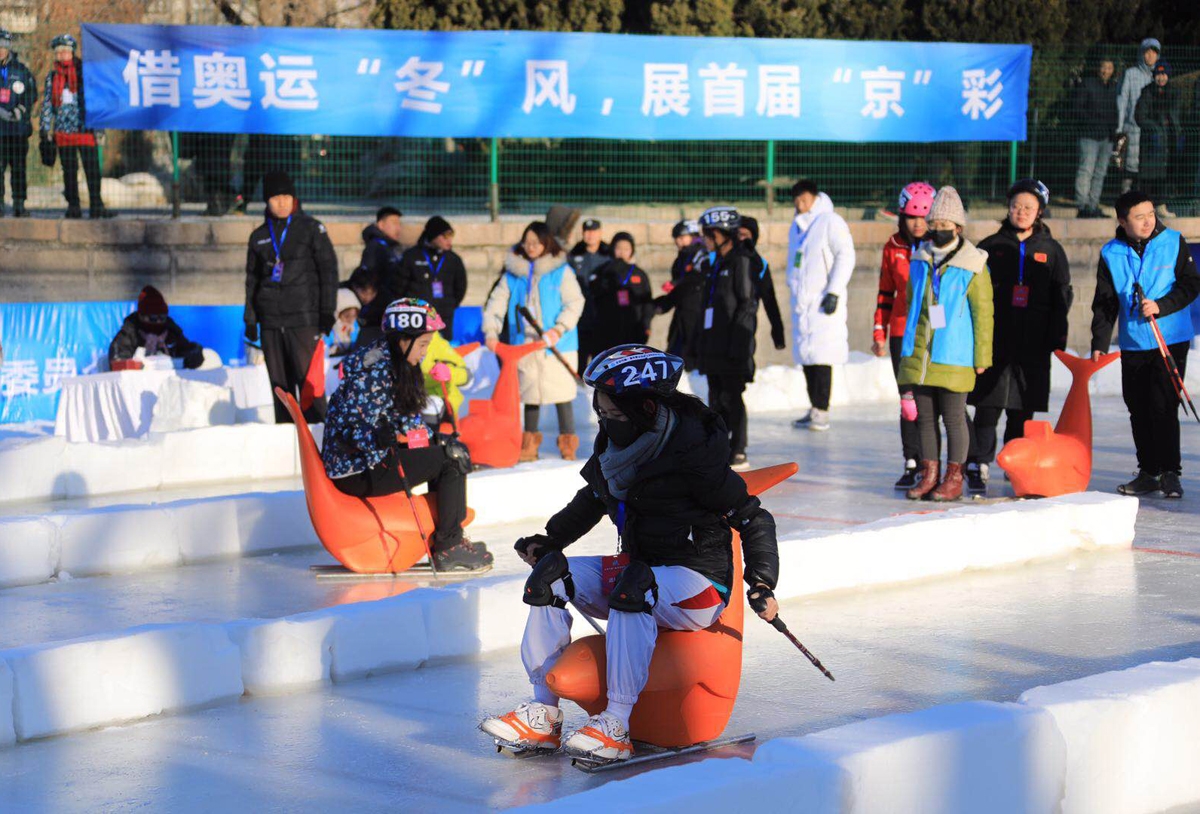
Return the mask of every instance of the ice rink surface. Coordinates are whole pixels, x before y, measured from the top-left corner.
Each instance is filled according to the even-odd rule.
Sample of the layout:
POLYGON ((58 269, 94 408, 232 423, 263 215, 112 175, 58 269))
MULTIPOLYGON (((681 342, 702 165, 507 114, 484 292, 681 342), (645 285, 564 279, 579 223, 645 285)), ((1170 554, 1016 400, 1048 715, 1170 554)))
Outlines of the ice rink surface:
MULTIPOLYGON (((774 629, 748 619, 742 689, 727 734, 755 731, 761 739, 810 732, 851 721, 963 699, 1013 700, 1025 689, 1151 661, 1200 656, 1200 537, 1194 532, 1200 487, 1196 479, 1200 427, 1184 425, 1184 500, 1143 499, 1139 512, 1134 552, 1085 553, 1047 562, 867 591, 848 591, 784 603, 781 616, 838 677, 829 684, 774 629)), ((246 699, 238 704, 0 749, 0 781, 5 811, 242 810, 282 811, 502 808, 554 799, 632 772, 589 777, 556 757, 520 761, 495 754, 476 723, 525 699, 527 687, 517 652, 511 649, 477 660, 430 665, 418 670, 288 696, 246 699)), ((307 571, 308 564, 328 561, 322 552, 299 552, 114 577, 97 577, 0 591, 1 644, 10 647, 155 622, 277 616, 373 595, 348 585, 318 582, 307 571)), ((797 460, 802 471, 767 499, 784 534, 843 528, 916 508, 890 490, 900 466, 894 406, 839 408, 830 433, 796 432, 785 415, 752 417, 750 455, 755 466, 797 460)), ((1135 468, 1128 424, 1119 398, 1096 400, 1096 466, 1091 488, 1109 492, 1135 468)), ((534 521, 477 529, 498 554, 498 572, 523 569, 509 548, 512 539, 541 527, 534 521)), ((582 553, 605 553, 613 546, 612 529, 600 528, 579 544, 582 553)), ((1005 494, 998 469, 991 494, 1005 494)), ((568 704, 568 726, 583 717, 568 704)))

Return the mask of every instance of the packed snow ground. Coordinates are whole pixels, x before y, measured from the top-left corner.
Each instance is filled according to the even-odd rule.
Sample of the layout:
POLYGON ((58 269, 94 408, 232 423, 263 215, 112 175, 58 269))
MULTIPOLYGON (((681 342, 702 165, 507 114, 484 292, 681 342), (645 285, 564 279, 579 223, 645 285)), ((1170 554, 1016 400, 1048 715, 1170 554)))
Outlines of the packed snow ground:
MULTIPOLYGON (((1093 553, 1031 566, 867 592, 847 592, 784 604, 784 619, 839 677, 828 684, 773 629, 748 623, 743 690, 728 732, 757 731, 761 739, 805 733, 873 716, 970 698, 1013 700, 1025 689, 1148 661, 1200 655, 1194 600, 1200 547, 1192 532, 1197 493, 1179 502, 1142 501, 1136 546, 1169 553, 1093 553)), ((165 808, 200 811, 223 805, 276 810, 324 809, 348 805, 379 811, 406 804, 455 809, 546 801, 601 783, 557 761, 513 761, 490 753, 475 721, 521 699, 526 688, 516 651, 298 695, 243 701, 237 705, 0 750, 0 786, 20 809, 165 808)), ((33 643, 148 622, 279 615, 338 602, 347 586, 318 584, 305 570, 322 556, 300 554, 232 561, 122 577, 101 577, 0 591, 0 610, 10 622, 4 645, 33 643)), ((836 529, 916 508, 891 493, 899 462, 893 407, 838 409, 833 432, 794 433, 783 414, 752 419, 750 453, 756 466, 797 459, 802 471, 769 499, 785 533, 802 528, 836 529)), ((1097 472, 1091 488, 1109 490, 1134 467, 1127 423, 1118 398, 1097 399, 1097 472)), ((508 542, 539 524, 480 529, 501 555, 501 570, 517 570, 508 542)), ((588 550, 607 551, 613 540, 602 528, 586 541, 588 550)), ((1185 426, 1185 489, 1197 461, 1185 426)))

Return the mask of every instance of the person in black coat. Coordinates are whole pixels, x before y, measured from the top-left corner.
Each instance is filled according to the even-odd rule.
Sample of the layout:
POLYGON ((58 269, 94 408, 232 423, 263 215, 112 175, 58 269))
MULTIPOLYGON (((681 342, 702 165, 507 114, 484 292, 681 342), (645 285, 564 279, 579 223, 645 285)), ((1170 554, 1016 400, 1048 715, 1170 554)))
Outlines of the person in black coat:
POLYGON ((401 256, 397 297, 416 298, 431 302, 446 325, 440 332, 445 339, 452 340, 454 313, 465 297, 467 286, 467 274, 460 256, 452 250, 454 231, 449 222, 437 215, 428 220, 417 244, 404 252, 401 256))
POLYGON ((9 31, 0 27, 0 217, 4 214, 3 188, 5 168, 11 169, 13 213, 15 217, 28 217, 25 202, 27 194, 26 158, 32 129, 31 114, 38 97, 36 80, 33 75, 12 50, 12 39, 9 31))
POLYGON ((1052 352, 1066 347, 1069 309, 1073 298, 1069 265, 1064 251, 1041 220, 1050 195, 1044 184, 1028 178, 1015 184, 1008 193, 1009 213, 997 233, 981 241, 978 247, 988 253, 987 265, 991 275, 994 307, 993 365, 979 376, 967 402, 976 407, 966 473, 968 490, 977 493, 985 492, 989 465, 995 459, 998 422, 1003 411, 1006 415, 1004 443, 1024 435, 1024 425, 1036 412, 1048 411, 1052 352))
POLYGON ((399 298, 403 276, 400 263, 405 247, 401 245, 402 213, 394 207, 384 206, 377 211, 375 222, 365 227, 362 233, 364 247, 356 273, 363 279, 370 279, 378 294, 373 303, 364 302, 359 319, 361 325, 379 326, 387 305, 399 298))
POLYGON ((701 216, 700 223, 707 244, 716 254, 715 261, 705 264, 705 278, 702 294, 704 307, 699 342, 700 370, 708 379, 710 406, 724 419, 731 435, 731 465, 738 470, 748 469, 749 465, 745 452, 747 444, 747 420, 743 396, 746 385, 754 379, 758 299, 752 254, 737 237, 740 218, 736 210, 728 206, 711 208, 701 216))
POLYGON ((1182 127, 1181 101, 1176 87, 1170 84, 1170 65, 1160 61, 1154 66, 1152 83, 1143 89, 1135 109, 1134 118, 1141 131, 1140 189, 1158 203, 1156 210, 1160 217, 1173 217, 1165 202, 1174 192, 1173 177, 1175 173, 1182 127))
POLYGON ((1112 59, 1100 59, 1096 75, 1085 77, 1076 91, 1074 112, 1079 134, 1079 163, 1074 185, 1079 218, 1103 217, 1099 204, 1113 149, 1113 138, 1117 128, 1117 101, 1118 85, 1114 77, 1114 65, 1112 59))
POLYGON ((516 551, 533 569, 524 589, 524 601, 531 606, 521 650, 534 698, 511 713, 487 719, 481 728, 513 748, 554 749, 560 746, 562 714, 558 699, 545 683, 545 674, 570 640, 570 615, 559 586, 570 583, 574 603, 583 613, 608 619, 607 707, 561 745, 569 753, 581 753, 600 760, 620 760, 632 755, 628 719, 648 676, 659 629, 700 630, 713 625, 737 588, 733 583, 732 529, 740 533, 749 606, 768 622, 779 611, 772 592, 778 580, 779 560, 774 520, 728 466, 728 436, 722 419, 698 400, 675 390, 683 369, 682 359, 644 346, 601 351, 585 375, 585 382, 596 389, 593 405, 600 422, 593 453, 581 471, 585 483, 568 505, 547 521, 545 533, 517 540, 516 551), (607 517, 616 527, 621 552, 615 557, 565 556, 563 552, 607 517))
POLYGON ((596 319, 593 337, 597 348, 606 349, 622 344, 645 343, 649 339, 651 321, 654 311, 652 291, 647 273, 635 264, 635 241, 630 233, 618 232, 612 238, 613 258, 590 275, 589 288, 586 295, 593 308, 596 319))
POLYGON ((575 272, 579 285, 585 296, 584 310, 577 326, 579 341, 579 362, 581 369, 585 368, 592 355, 605 348, 598 345, 594 336, 596 320, 594 309, 588 294, 591 279, 593 274, 613 257, 610 244, 602 240, 601 223, 596 218, 585 219, 582 225, 582 239, 568 252, 567 261, 575 272))
POLYGON ((767 315, 771 328, 772 341, 776 350, 782 350, 786 347, 784 327, 769 265, 765 259, 758 253, 756 248, 759 237, 759 224, 755 218, 743 215, 739 229, 739 237, 752 255, 752 266, 757 294, 767 315))
POLYGON ((673 227, 672 234, 678 253, 671 267, 671 280, 663 286, 664 294, 655 299, 656 313, 674 312, 668 331, 668 352, 683 358, 686 370, 690 372, 698 367, 698 352, 696 340, 703 315, 703 274, 700 266, 709 253, 700 235, 699 227, 696 221, 680 221, 673 227))
MULTIPOLYGON (((267 204, 263 224, 250 234, 246 268, 245 337, 251 343, 260 338, 271 385, 298 396, 317 347, 334 324, 338 276, 336 255, 324 225, 301 211, 292 180, 286 172, 276 170, 266 173, 263 179, 264 198, 267 204)), ((304 416, 311 423, 323 421, 326 405, 324 397, 314 400, 304 416)), ((276 423, 289 423, 291 417, 276 398, 275 403, 276 423)))
POLYGON ((131 361, 139 348, 144 348, 146 356, 162 354, 183 360, 184 368, 195 369, 201 366, 204 359, 202 346, 187 339, 182 330, 168 315, 168 306, 162 294, 155 287, 147 285, 139 293, 137 309, 125 318, 120 329, 110 344, 108 355, 111 369, 115 362, 131 361))

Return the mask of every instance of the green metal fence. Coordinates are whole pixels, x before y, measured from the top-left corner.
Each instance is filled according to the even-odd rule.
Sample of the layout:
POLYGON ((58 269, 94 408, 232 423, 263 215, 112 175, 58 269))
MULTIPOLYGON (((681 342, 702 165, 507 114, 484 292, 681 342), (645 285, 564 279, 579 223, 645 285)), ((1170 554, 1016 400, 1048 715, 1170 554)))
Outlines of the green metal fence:
MULTIPOLYGON (((1000 201, 1013 178, 1035 175, 1049 184, 1056 205, 1072 206, 1081 122, 1073 110, 1074 86, 1106 56, 1116 62, 1116 80, 1139 56, 1135 45, 1036 49, 1031 79, 1028 140, 1022 143, 864 144, 813 142, 656 142, 591 139, 461 139, 268 136, 108 132, 103 145, 105 204, 126 213, 165 214, 226 213, 241 195, 256 211, 262 172, 275 166, 291 170, 310 212, 360 214, 388 202, 413 213, 541 214, 551 202, 585 205, 662 205, 668 218, 711 201, 784 203, 790 181, 804 176, 815 180, 840 204, 870 208, 891 205, 900 186, 916 178, 956 185, 970 203, 1000 201)), ((1162 58, 1169 63, 1181 121, 1177 132, 1155 133, 1150 140, 1167 157, 1162 177, 1142 179, 1176 210, 1196 211, 1200 192, 1200 48, 1169 47, 1162 58)), ((30 149, 30 207, 53 210, 62 208, 60 168, 45 170, 30 149)), ((1121 182, 1120 173, 1111 171, 1103 200, 1110 204, 1121 182)), ((946 100, 948 116, 960 100, 946 100)))

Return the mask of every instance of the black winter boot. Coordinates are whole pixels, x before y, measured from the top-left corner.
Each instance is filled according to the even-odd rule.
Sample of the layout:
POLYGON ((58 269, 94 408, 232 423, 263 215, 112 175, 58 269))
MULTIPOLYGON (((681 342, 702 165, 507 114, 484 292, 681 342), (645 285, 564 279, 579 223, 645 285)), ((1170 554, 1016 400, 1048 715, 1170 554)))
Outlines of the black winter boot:
MULTIPOLYGON (((1153 493, 1160 490, 1160 475, 1140 471, 1132 481, 1118 486, 1117 491, 1124 495, 1139 496, 1153 493)), ((1175 483, 1178 484, 1178 478, 1175 483)))

